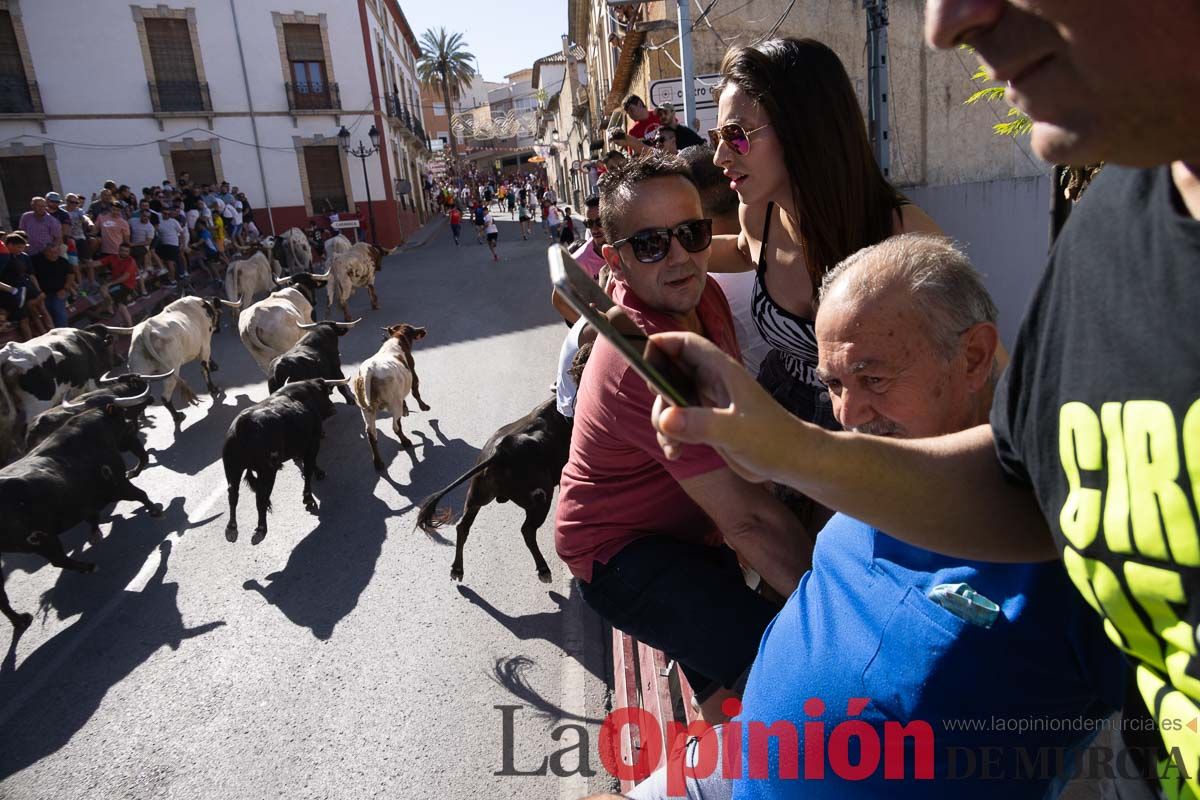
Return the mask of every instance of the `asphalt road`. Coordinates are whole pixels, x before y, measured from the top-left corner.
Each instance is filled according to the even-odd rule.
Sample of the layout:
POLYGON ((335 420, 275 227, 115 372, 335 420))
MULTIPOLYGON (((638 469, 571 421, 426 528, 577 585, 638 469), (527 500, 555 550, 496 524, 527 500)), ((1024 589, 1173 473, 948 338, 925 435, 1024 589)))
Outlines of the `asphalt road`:
MULTIPOLYGON (((501 222, 500 263, 469 235, 455 248, 445 225, 427 246, 388 257, 377 282, 383 310, 371 312, 365 291, 354 294, 350 311, 366 319, 341 341, 347 375, 380 345, 380 326, 406 321, 428 329, 414 353, 428 412, 412 409, 403 426, 416 446, 410 454, 399 447, 386 416, 379 425, 386 475, 374 472, 359 413, 335 395, 337 414, 326 423, 320 462, 329 476, 315 487, 321 510, 313 516, 302 508, 299 472, 288 464, 276 482, 267 540, 252 547, 253 494, 241 491, 239 543, 226 543, 227 499, 219 453, 224 433, 237 411, 266 396, 265 382, 227 321, 214 339, 215 379, 229 393, 217 406, 203 393, 177 434, 163 408, 152 406, 147 442, 153 465, 134 481, 167 510, 155 520, 126 502, 115 507, 98 546, 86 545, 82 526, 63 535, 68 551, 100 565, 92 576, 58 571, 36 557, 4 557, 9 597, 16 609, 35 613, 34 624, 0 664, 0 798, 574 798, 609 785, 597 755, 597 731, 605 710, 605 649, 599 620, 586 609, 553 551, 552 512, 538 539, 554 573, 552 585, 541 584, 518 531, 524 514, 510 503, 482 510, 466 550, 464 583, 449 580, 453 527, 442 540, 414 531, 417 503, 467 469, 490 434, 548 396, 565 328, 549 304, 544 237, 522 242, 516 223, 501 222), (581 760, 596 776, 572 775, 581 760)), ((183 371, 193 389, 204 389, 197 364, 183 371)), ((460 508, 466 487, 449 498, 460 508)))

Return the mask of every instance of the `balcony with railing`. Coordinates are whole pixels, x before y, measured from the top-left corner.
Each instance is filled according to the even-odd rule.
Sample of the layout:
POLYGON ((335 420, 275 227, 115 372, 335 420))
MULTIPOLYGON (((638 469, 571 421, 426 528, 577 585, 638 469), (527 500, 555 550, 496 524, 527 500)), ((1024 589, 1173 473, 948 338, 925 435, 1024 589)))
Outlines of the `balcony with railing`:
POLYGON ((289 109, 293 112, 341 112, 341 104, 338 83, 322 82, 286 82, 285 87, 289 109))
POLYGON ((1 76, 0 81, 0 114, 40 115, 44 113, 37 82, 28 80, 22 76, 1 76))
POLYGON ((411 112, 406 104, 401 102, 399 95, 392 94, 385 97, 385 104, 388 115, 395 119, 414 137, 428 149, 428 141, 418 115, 411 112))
POLYGON ((191 112, 211 114, 212 107, 208 84, 197 81, 159 81, 148 83, 153 110, 157 114, 185 114, 191 112))

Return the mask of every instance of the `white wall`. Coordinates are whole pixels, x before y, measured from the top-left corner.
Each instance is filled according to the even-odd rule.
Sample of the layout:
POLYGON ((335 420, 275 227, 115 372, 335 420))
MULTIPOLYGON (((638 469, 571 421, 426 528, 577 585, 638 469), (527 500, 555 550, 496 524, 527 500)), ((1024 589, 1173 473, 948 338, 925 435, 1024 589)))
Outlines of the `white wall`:
MULTIPOLYGON (((152 117, 145 68, 130 3, 117 0, 43 0, 19 4, 45 112, 45 131, 34 121, 0 120, 0 140, 25 132, 24 144, 35 145, 54 140, 62 191, 93 192, 107 178, 135 187, 159 183, 165 176, 158 140, 181 141, 186 135, 200 142, 218 138, 223 177, 241 186, 255 206, 264 206, 268 193, 262 184, 248 116, 218 116, 209 121, 199 116, 158 121, 152 117)), ((339 85, 343 113, 292 117, 288 112, 277 36, 271 13, 294 14, 296 3, 287 0, 237 0, 238 16, 252 97, 257 119, 263 165, 272 206, 304 205, 292 137, 335 136, 341 123, 365 141, 371 118, 371 96, 357 4, 346 0, 304 0, 301 10, 310 15, 326 13, 333 78, 339 85)), ((228 0, 170 0, 168 8, 195 8, 201 58, 215 113, 242 115, 249 109, 228 0)), ((366 199, 361 166, 351 158, 350 177, 355 200, 366 199)), ((372 198, 385 197, 378 159, 370 159, 372 198)), ((152 9, 158 4, 147 0, 141 6, 152 9)))

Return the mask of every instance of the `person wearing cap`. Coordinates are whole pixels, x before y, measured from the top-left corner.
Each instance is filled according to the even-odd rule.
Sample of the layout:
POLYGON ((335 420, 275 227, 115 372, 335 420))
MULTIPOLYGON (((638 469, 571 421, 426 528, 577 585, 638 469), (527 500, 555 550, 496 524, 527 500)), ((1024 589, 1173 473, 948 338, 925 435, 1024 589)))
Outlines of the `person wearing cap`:
POLYGON ((62 206, 63 197, 57 192, 51 191, 46 196, 47 209, 49 214, 53 216, 59 221, 63 234, 64 240, 69 230, 70 222, 69 214, 62 206))

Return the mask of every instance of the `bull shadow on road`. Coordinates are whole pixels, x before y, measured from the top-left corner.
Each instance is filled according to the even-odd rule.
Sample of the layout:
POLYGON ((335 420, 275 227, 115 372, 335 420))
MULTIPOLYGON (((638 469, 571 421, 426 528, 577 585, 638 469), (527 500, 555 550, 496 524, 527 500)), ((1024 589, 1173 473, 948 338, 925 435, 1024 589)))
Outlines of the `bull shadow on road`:
MULTIPOLYGON (((481 609, 504 627, 517 639, 523 641, 545 641, 560 649, 564 655, 573 659, 593 676, 602 681, 606 679, 607 670, 603 656, 603 647, 584 648, 582 643, 569 634, 564 615, 571 615, 579 619, 585 628, 598 622, 598 618, 584 602, 576 580, 571 580, 570 596, 566 597, 555 591, 547 591, 547 596, 556 606, 556 610, 514 616, 502 611, 471 588, 460 584, 456 586, 458 593, 473 605, 481 609)), ((528 692, 516 680, 500 680, 501 672, 514 679, 518 673, 508 669, 501 671, 497 662, 497 680, 523 699, 528 692)), ((589 635, 595 631, 587 630, 582 635, 589 635)))
MULTIPOLYGON (((284 568, 267 576, 264 581, 249 579, 243 585, 244 589, 257 592, 295 624, 309 629, 317 639, 326 640, 331 637, 337 624, 353 611, 372 577, 387 534, 386 521, 392 513, 386 503, 374 495, 374 483, 360 480, 353 474, 331 470, 326 481, 316 485, 315 493, 321 502, 318 526, 295 545, 284 568)), ((269 537, 287 536, 292 533, 287 526, 278 526, 270 531, 269 537)), ((299 498, 274 497, 276 501, 299 502, 299 498)))
POLYGON ((86 574, 65 570, 60 571, 54 586, 41 595, 40 613, 44 616, 53 611, 58 619, 66 619, 78 614, 86 617, 109 597, 119 594, 134 579, 151 553, 172 532, 181 534, 189 529, 202 527, 220 515, 214 514, 204 519, 193 521, 188 518, 183 498, 174 498, 164 506, 164 514, 156 519, 140 509, 133 510, 130 516, 115 516, 102 542, 85 546, 87 530, 83 524, 62 535, 63 546, 77 558, 98 564, 96 572, 86 574))
MULTIPOLYGON (((149 451, 152 456, 151 464, 180 474, 195 475, 221 458, 221 450, 225 434, 236 415, 256 402, 245 393, 234 395, 225 395, 215 404, 208 395, 201 396, 198 407, 203 410, 203 416, 196 420, 192 412, 181 429, 173 432, 173 439, 167 447, 149 451)), ((155 425, 171 426, 170 418, 162 407, 158 406, 159 414, 155 419, 155 425)))
POLYGON ((6 743, 0 749, 0 781, 59 751, 86 725, 110 691, 165 645, 176 651, 183 642, 224 625, 224 621, 211 621, 195 627, 185 627, 177 602, 178 584, 164 582, 171 549, 170 542, 160 543, 160 565, 141 591, 124 591, 103 615, 90 619, 86 615, 72 626, 42 645, 16 666, 12 650, 0 667, 0 739, 6 743))

